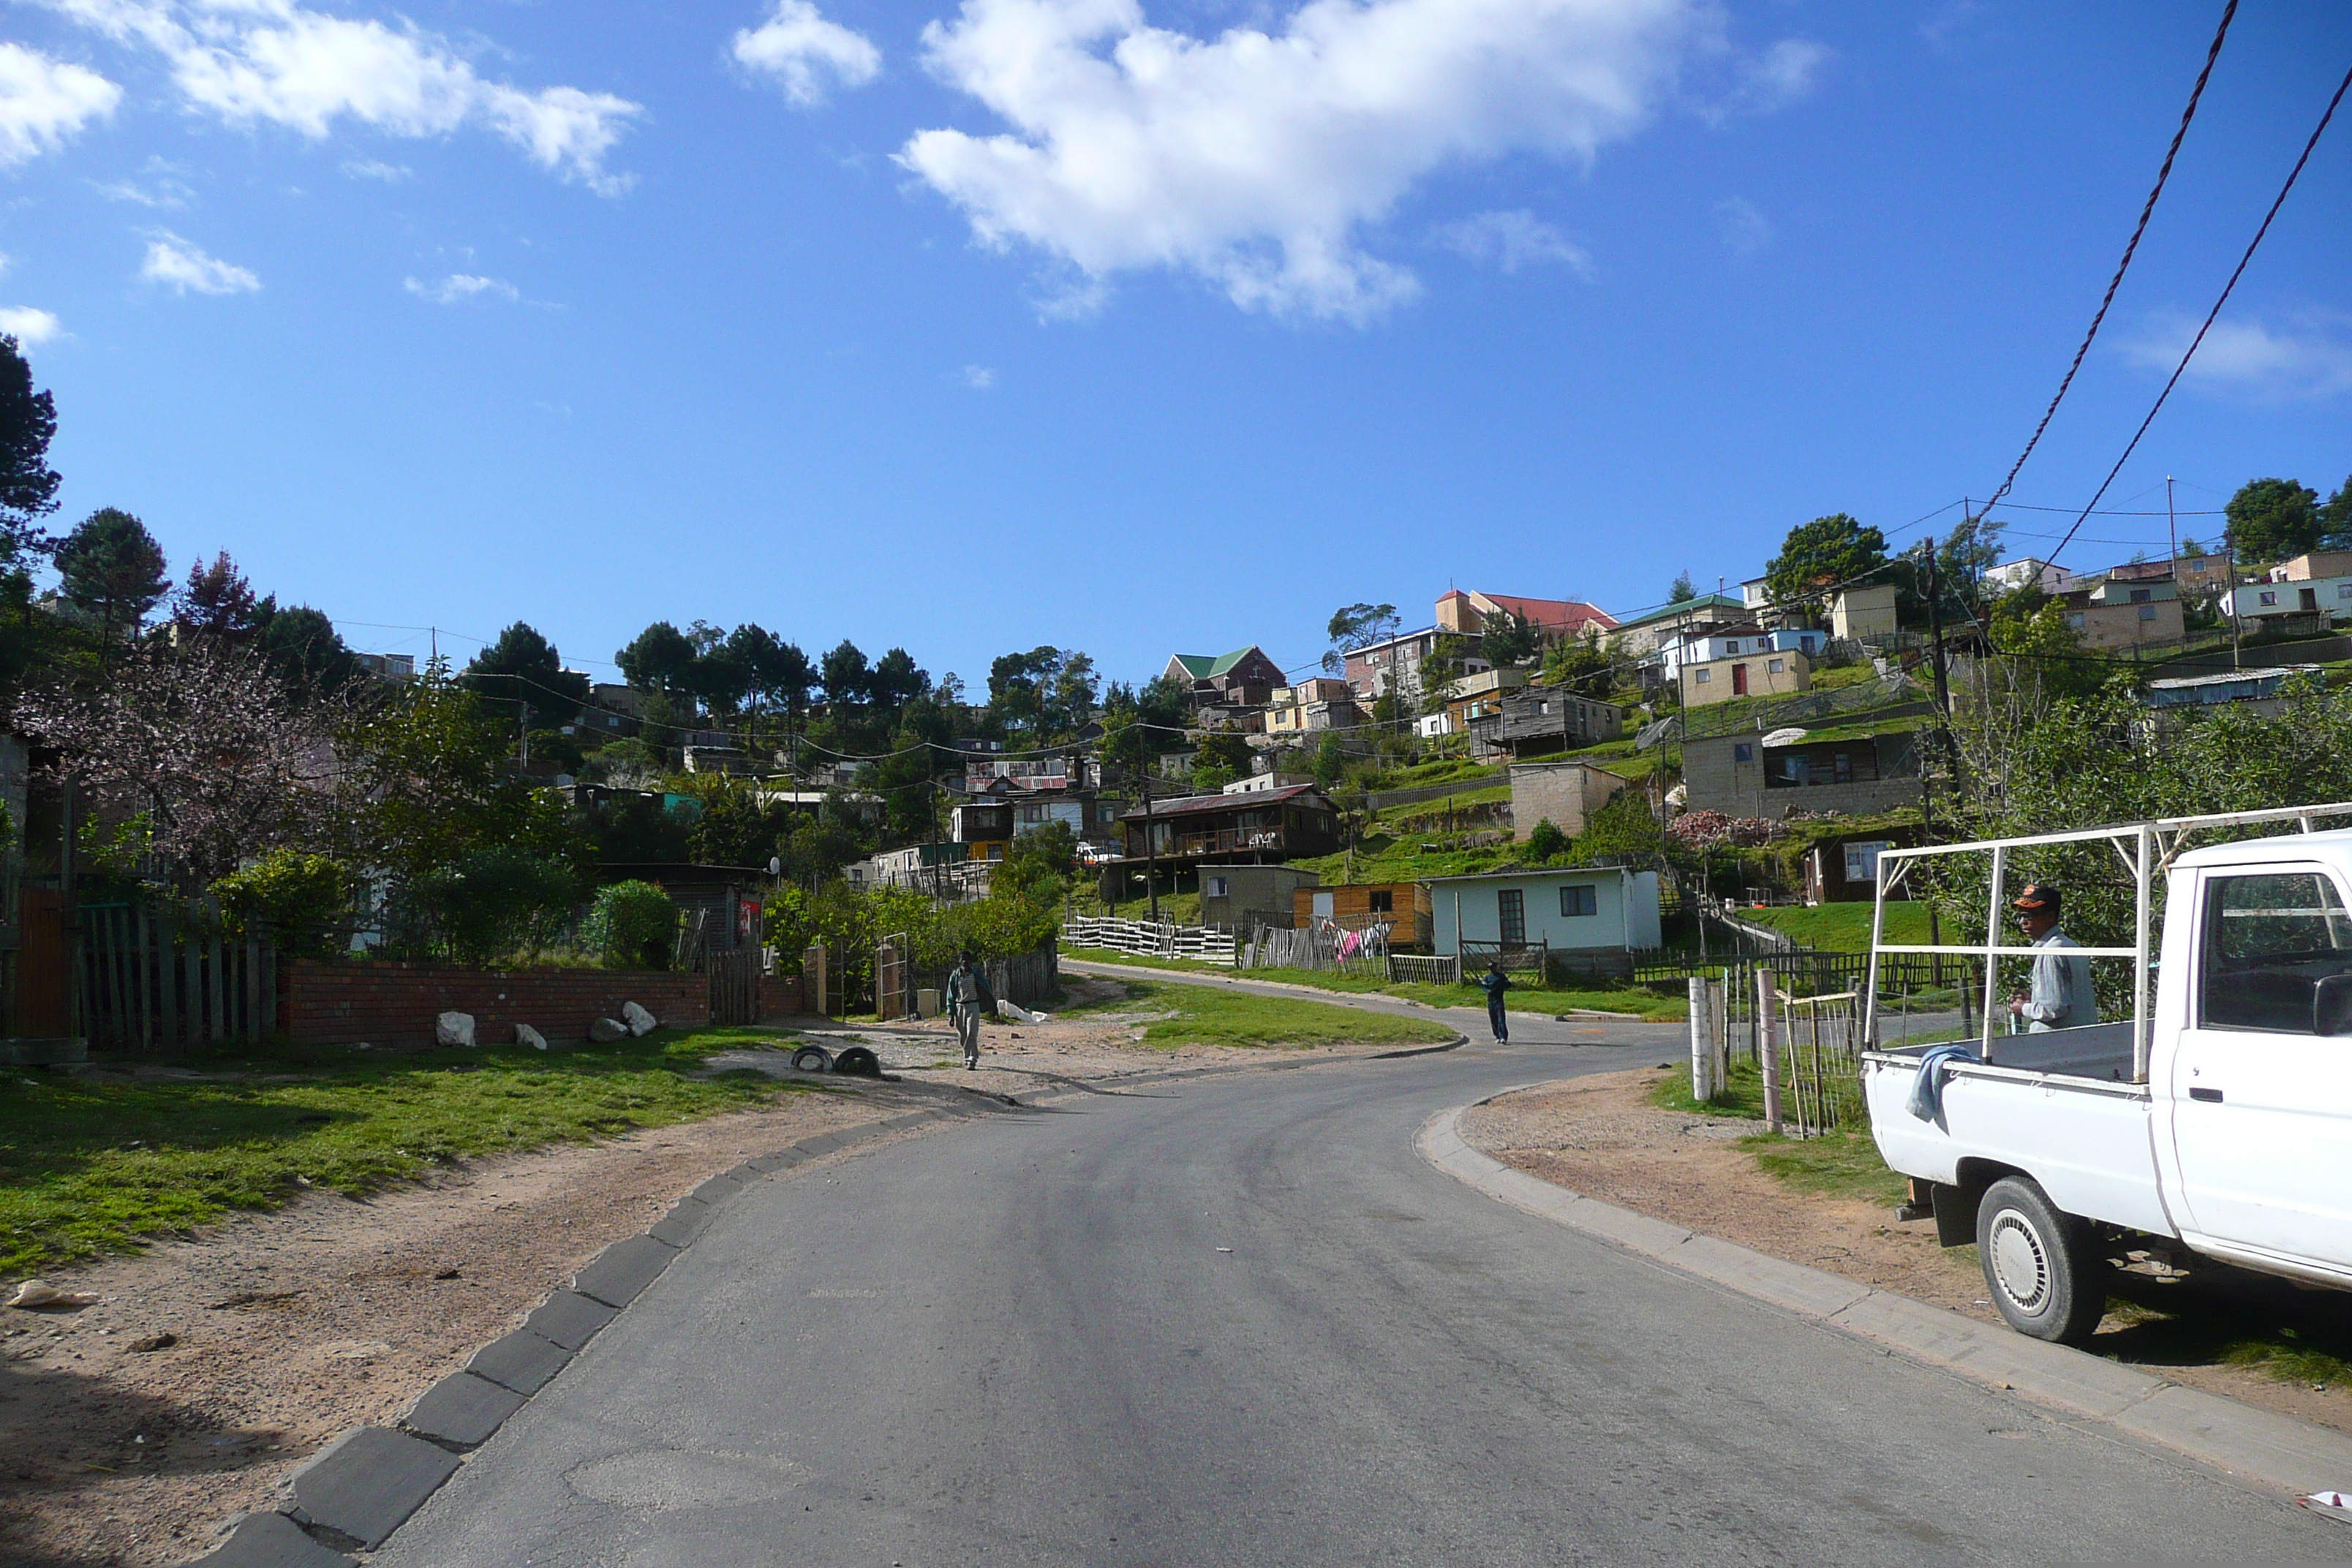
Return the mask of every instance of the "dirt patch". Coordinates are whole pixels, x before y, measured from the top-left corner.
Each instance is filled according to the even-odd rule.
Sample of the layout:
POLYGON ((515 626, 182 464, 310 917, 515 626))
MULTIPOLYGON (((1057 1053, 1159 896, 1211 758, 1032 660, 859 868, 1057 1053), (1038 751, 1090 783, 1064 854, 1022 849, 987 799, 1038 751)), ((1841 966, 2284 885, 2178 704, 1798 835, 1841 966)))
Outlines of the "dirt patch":
MULTIPOLYGON (((915 1079, 1018 1095, 1046 1090, 1058 1079, 1111 1083, 1122 1078, 1176 1069, 1262 1068, 1275 1061, 1357 1058, 1418 1047, 1395 1042, 1362 1045, 1236 1047, 1189 1044, 1162 1048, 1139 1043, 1148 1025, 1173 1016, 1139 999, 1132 1009, 1052 1016, 1042 1025, 983 1023, 980 1069, 967 1072, 954 1030, 945 1019, 896 1023, 887 1026, 799 1029, 800 1033, 832 1050, 855 1042, 875 1048, 886 1069, 915 1079)), ((1117 980, 1087 979, 1066 973, 1063 981, 1068 1003, 1115 1001, 1127 994, 1117 980)))
MULTIPOLYGON (((1929 1220, 1899 1225, 1885 1206, 1798 1192, 1761 1170, 1736 1141, 1761 1131, 1759 1122, 1660 1110, 1648 1098, 1662 1071, 1643 1069, 1572 1079, 1520 1091, 1464 1112, 1458 1126, 1465 1142, 1506 1164, 1580 1194, 1994 1324, 2000 1321, 1987 1299, 1973 1248, 1942 1249, 1929 1220)), ((2119 1303, 2090 1349, 2179 1383, 2352 1433, 2352 1389, 2283 1382, 2249 1367, 2183 1358, 2178 1339, 2154 1335, 2141 1315, 2119 1303)), ((2292 1291, 2279 1282, 2228 1271, 2202 1289, 2243 1297, 2292 1291)))
POLYGON ((644 1231, 680 1195, 718 1172, 809 1136, 937 1103, 937 1097, 881 1084, 838 1094, 787 1096, 776 1106, 578 1145, 452 1167, 430 1184, 399 1188, 362 1202, 323 1194, 276 1213, 240 1216, 203 1237, 50 1276, 59 1285, 100 1299, 79 1312, 0 1311, 0 1560, 25 1564, 173 1564, 209 1551, 214 1529, 232 1512, 274 1505, 287 1474, 325 1442, 355 1426, 394 1422, 423 1391, 502 1332, 608 1243, 644 1231))

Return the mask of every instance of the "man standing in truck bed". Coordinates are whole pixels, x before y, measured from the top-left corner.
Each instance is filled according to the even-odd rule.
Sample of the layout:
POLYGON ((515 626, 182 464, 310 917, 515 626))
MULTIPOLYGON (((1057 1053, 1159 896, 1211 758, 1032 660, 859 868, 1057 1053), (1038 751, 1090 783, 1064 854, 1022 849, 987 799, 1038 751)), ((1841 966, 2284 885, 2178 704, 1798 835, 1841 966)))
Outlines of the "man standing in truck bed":
POLYGON ((2063 899, 2057 888, 2036 882, 2027 884, 2015 901, 2022 927, 2035 949, 2051 950, 2032 960, 2030 992, 2013 994, 2008 1007, 2012 1016, 2025 1020, 2027 1032, 2046 1032, 2094 1024, 2099 1021, 2089 958, 2064 952, 2080 947, 2059 927, 2063 899))

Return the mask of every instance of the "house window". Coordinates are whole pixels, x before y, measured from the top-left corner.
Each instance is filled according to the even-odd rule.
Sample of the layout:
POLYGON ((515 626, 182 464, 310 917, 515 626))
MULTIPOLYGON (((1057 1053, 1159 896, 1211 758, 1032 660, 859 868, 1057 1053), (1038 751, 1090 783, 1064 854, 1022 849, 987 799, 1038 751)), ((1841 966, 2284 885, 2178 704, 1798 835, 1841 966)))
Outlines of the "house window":
POLYGON ((2067 614, 2066 622, 2071 628, 2081 629, 2086 626, 2086 616, 2082 611, 2067 614))
POLYGON ((1210 898, 1222 899, 1229 897, 1229 879, 1220 876, 1213 876, 1204 879, 1204 895, 1210 898))
POLYGON ((2258 597, 2260 605, 2266 607, 2275 606, 2277 603, 2277 593, 2265 591, 2259 594, 2258 597))
POLYGON ((1560 889, 1560 912, 1563 917, 1589 917, 1597 915, 1597 888, 1593 885, 1563 885, 1560 889))
POLYGON ((1711 671, 1706 668, 1700 668, 1696 671, 1696 683, 1702 684, 1708 683, 1711 679, 1711 671))
POLYGON ((1497 892, 1497 907, 1499 940, 1507 947, 1520 947, 1525 945, 1526 936, 1523 893, 1520 889, 1506 889, 1497 892))
POLYGON ((2129 602, 2135 605, 2149 604, 2152 599, 2152 590, 2145 589, 2134 589, 2129 591, 2129 602))
POLYGON ((1844 879, 1849 883, 1876 883, 1879 855, 1893 847, 1890 841, 1848 842, 1844 847, 1844 879))
POLYGON ((2338 584, 2336 594, 2339 600, 2352 599, 2352 583, 2338 584))
POLYGON ((1786 668, 1786 660, 1779 658, 1769 660, 1769 673, 1775 674, 1780 674, 1784 672, 1786 668))
POLYGON ((2138 619, 2143 622, 2153 622, 2158 617, 2156 606, 2152 604, 2142 604, 2138 609, 2138 619))
POLYGON ((1735 742, 1733 749, 1733 759, 1735 763, 1752 763, 1755 759, 1755 749, 1753 743, 1746 742, 1735 742))
POLYGON ((1392 889, 1377 889, 1370 891, 1368 898, 1368 906, 1370 912, 1379 913, 1394 912, 1394 895, 1392 889))

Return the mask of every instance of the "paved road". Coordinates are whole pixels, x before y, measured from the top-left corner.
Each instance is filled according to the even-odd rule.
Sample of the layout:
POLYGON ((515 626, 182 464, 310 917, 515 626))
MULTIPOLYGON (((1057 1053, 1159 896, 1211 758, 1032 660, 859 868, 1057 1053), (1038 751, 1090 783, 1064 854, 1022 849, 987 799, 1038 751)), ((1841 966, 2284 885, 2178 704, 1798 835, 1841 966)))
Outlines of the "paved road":
POLYGON ((954 1127, 746 1191, 646 1294, 444 1488, 374 1562, 413 1568, 523 1563, 635 1568, 726 1565, 1607 1563, 1691 1561, 1901 1564, 2129 1559, 2312 1561, 2344 1555, 2352 1535, 2177 1459, 2068 1426, 2018 1402, 1702 1284, 1489 1200, 1424 1166, 1410 1141, 1429 1112, 1520 1082, 1664 1058, 1656 1046, 1528 1045, 1207 1079, 954 1127))

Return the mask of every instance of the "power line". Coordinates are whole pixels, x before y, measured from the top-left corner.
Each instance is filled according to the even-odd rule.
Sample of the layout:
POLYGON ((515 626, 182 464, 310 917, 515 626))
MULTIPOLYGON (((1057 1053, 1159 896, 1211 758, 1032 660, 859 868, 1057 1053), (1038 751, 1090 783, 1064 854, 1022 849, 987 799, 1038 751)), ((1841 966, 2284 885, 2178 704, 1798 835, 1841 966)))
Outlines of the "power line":
POLYGON ((2000 503, 2049 426, 2086 357, 2146 232, 2213 69, 2237 7, 2238 0, 2227 0, 2221 18, 2176 131, 2132 235, 2093 320, 2060 385, 2025 446, 1987 506, 2000 503))
MULTIPOLYGON (((2257 230, 2205 319, 2146 416, 2093 498, 2090 506, 2095 507, 2135 451, 2181 377, 2259 247, 2348 89, 2352 89, 2352 69, 2347 69, 2257 230)), ((2061 553, 2075 530, 2072 528, 2052 556, 2061 553)), ((2090 516, 2090 507, 2085 507, 2083 517, 2090 516)))

